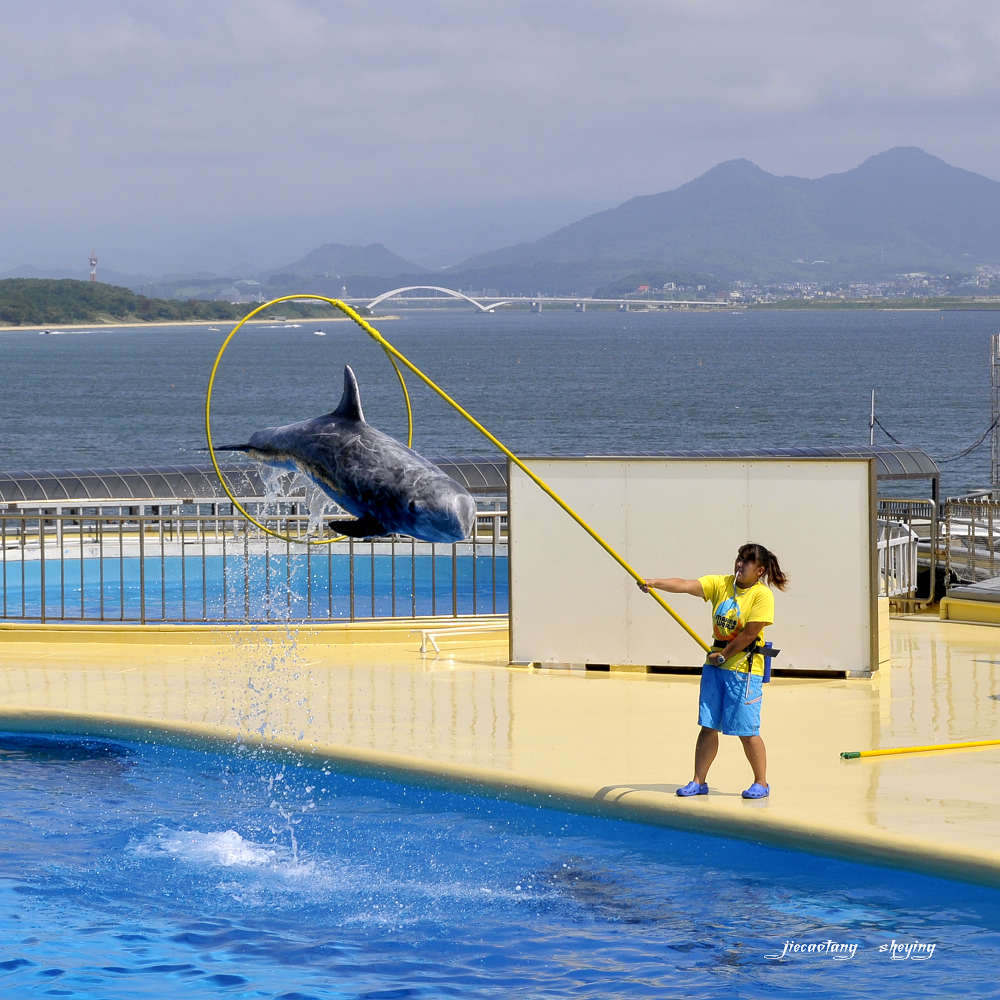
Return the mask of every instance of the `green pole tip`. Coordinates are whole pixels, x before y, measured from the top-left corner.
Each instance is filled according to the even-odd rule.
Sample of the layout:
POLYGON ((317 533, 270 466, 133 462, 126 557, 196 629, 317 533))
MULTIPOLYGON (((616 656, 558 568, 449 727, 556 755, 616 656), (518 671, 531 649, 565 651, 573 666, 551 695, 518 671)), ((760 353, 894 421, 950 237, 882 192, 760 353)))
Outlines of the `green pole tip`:
POLYGON ((851 759, 860 757, 860 752, 842 752, 840 755, 842 759, 851 759))

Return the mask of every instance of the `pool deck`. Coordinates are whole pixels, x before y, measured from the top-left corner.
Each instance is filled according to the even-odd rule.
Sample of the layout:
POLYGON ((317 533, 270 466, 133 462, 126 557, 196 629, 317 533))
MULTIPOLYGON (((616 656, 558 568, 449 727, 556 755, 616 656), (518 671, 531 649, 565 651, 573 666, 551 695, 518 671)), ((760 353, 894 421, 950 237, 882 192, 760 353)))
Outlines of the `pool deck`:
POLYGON ((891 665, 868 679, 776 678, 765 690, 762 733, 767 743, 772 797, 755 803, 739 797, 752 778, 738 740, 723 737, 707 796, 679 800, 674 791, 691 777, 698 676, 510 667, 505 633, 453 636, 440 642, 441 653, 420 654, 420 630, 433 622, 308 629, 0 625, 0 726, 158 739, 216 739, 277 746, 314 756, 460 780, 530 801, 759 840, 1000 885, 1000 746, 842 761, 840 751, 1000 738, 1000 629, 923 617, 892 620, 891 665))

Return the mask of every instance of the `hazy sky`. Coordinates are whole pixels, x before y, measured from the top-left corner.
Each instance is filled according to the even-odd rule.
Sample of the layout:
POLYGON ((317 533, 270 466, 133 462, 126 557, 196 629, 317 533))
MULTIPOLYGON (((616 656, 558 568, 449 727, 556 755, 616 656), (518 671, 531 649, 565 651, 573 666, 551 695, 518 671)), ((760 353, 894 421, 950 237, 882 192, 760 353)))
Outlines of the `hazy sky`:
POLYGON ((26 263, 83 265, 92 244, 106 267, 127 272, 278 266, 325 242, 381 242, 408 258, 433 266, 529 238, 632 197, 674 188, 723 160, 746 156, 770 172, 813 177, 846 169, 894 145, 917 145, 955 165, 1000 179, 1000 8, 985 2, 753 0, 548 0, 324 2, 305 0, 114 0, 43 0, 7 6, 0 34, 3 200, 0 270, 26 263))

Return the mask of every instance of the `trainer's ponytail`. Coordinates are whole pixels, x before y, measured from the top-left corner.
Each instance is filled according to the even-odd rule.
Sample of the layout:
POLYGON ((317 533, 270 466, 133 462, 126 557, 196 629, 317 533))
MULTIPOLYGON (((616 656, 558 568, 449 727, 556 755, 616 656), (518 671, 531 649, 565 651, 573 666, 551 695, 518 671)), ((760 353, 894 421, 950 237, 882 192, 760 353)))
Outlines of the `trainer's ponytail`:
POLYGON ((775 554, 759 543, 747 543, 739 549, 739 557, 757 562, 764 568, 764 577, 768 584, 780 590, 784 590, 788 582, 788 577, 782 570, 775 554))

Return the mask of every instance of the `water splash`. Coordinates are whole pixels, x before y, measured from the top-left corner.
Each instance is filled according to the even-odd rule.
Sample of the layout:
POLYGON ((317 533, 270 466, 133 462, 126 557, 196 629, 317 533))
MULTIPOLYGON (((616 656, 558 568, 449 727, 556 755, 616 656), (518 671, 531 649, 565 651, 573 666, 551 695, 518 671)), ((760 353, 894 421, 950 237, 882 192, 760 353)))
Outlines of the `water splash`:
POLYGON ((230 868, 256 868, 275 867, 279 862, 279 851, 274 847, 269 847, 246 840, 235 830, 230 829, 222 832, 176 831, 161 830, 159 834, 135 846, 132 851, 139 856, 163 855, 201 865, 230 868))
POLYGON ((258 890, 277 890, 310 896, 328 894, 341 888, 350 875, 348 869, 325 859, 320 863, 297 855, 281 844, 260 842, 244 837, 237 830, 203 831, 160 827, 155 833, 129 845, 128 852, 137 859, 166 859, 201 873, 196 881, 211 885, 221 876, 226 879, 216 886, 249 901, 258 890))
POLYGON ((297 864, 299 859, 299 846, 295 829, 301 825, 304 816, 316 808, 316 801, 311 797, 314 790, 314 785, 307 785, 300 791, 292 784, 285 781, 285 770, 275 774, 261 776, 268 797, 269 807, 273 815, 280 819, 281 824, 273 823, 269 826, 269 832, 276 837, 287 835, 292 859, 297 864))
POLYGON ((281 500, 287 498, 291 481, 298 474, 264 463, 258 463, 258 469, 264 490, 261 510, 266 515, 274 515, 278 513, 278 505, 281 500))
POLYGON ((314 537, 323 534, 326 520, 342 513, 342 508, 338 505, 317 486, 305 477, 298 476, 305 483, 306 495, 306 504, 309 514, 309 519, 307 529, 307 536, 314 537))
POLYGON ((297 469, 282 469, 263 463, 257 463, 264 489, 262 513, 273 516, 280 514, 280 502, 296 501, 302 503, 309 515, 306 533, 310 538, 323 533, 326 519, 344 514, 343 509, 314 482, 297 469))

